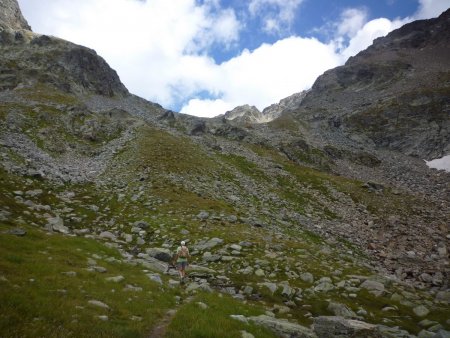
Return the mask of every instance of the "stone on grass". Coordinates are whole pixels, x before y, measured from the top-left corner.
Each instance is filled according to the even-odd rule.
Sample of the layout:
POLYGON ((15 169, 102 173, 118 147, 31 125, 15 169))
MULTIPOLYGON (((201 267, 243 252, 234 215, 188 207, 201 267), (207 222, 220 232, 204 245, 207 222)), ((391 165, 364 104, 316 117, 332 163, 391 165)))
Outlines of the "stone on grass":
POLYGON ((450 291, 440 291, 436 293, 435 301, 436 301, 450 304, 450 291))
POLYGON ((357 317, 357 315, 345 305, 340 303, 330 302, 327 308, 328 311, 332 312, 335 316, 339 316, 345 318, 352 318, 357 317))
POLYGON ((420 305, 413 308, 413 310, 414 314, 419 317, 423 317, 429 314, 430 311, 424 306, 422 305, 420 305))
POLYGON ((300 279, 305 282, 308 283, 312 283, 314 282, 314 278, 312 274, 308 272, 307 272, 300 274, 300 279))
POLYGON ((95 306, 107 309, 109 309, 109 306, 106 304, 100 301, 96 300, 89 300, 88 303, 95 306))
POLYGON ((243 269, 238 270, 238 273, 246 275, 248 275, 252 273, 253 273, 253 268, 250 266, 247 267, 243 269))
POLYGON ((143 291, 143 288, 141 287, 135 286, 128 284, 127 284, 123 290, 124 291, 141 292, 143 291))
POLYGON ((231 318, 247 324, 248 322, 248 321, 247 317, 246 317, 242 315, 230 315, 231 318))
POLYGON ((207 220, 209 217, 209 213, 205 211, 201 211, 197 216, 198 219, 203 220, 207 220))
POLYGON ((240 245, 236 244, 231 244, 229 247, 230 249, 239 251, 243 249, 242 248, 240 245))
POLYGON ((216 262, 220 260, 222 256, 217 254, 212 254, 209 252, 205 252, 202 257, 203 261, 208 262, 216 262))
POLYGON ((47 223, 46 228, 51 230, 65 234, 69 234, 70 232, 69 228, 65 226, 64 227, 64 222, 62 218, 58 216, 54 217, 47 220, 47 223))
POLYGON ((141 229, 147 229, 149 226, 150 225, 146 222, 142 220, 138 221, 137 221, 133 223, 133 226, 141 229))
POLYGON ((206 241, 202 241, 199 243, 193 246, 193 249, 204 251, 202 250, 208 250, 224 242, 224 240, 219 238, 212 238, 206 241))
POLYGON ((172 253, 169 249, 163 248, 148 248, 147 250, 146 248, 146 253, 151 257, 153 257, 161 261, 166 262, 171 262, 172 260, 172 253))
POLYGON ((241 333, 241 338, 255 338, 254 335, 244 330, 240 331, 241 333))
POLYGON ((122 281, 126 278, 121 275, 118 276, 110 277, 105 278, 106 281, 116 282, 117 283, 122 281))
POLYGON ((253 287, 252 287, 248 285, 246 285, 243 290, 243 293, 247 295, 251 295, 253 291, 253 287))
POLYGON ((93 265, 92 270, 100 273, 106 273, 107 271, 108 270, 104 267, 100 266, 94 266, 93 265))
POLYGON ((309 329, 296 323, 290 322, 284 319, 278 319, 270 316, 265 315, 255 316, 247 318, 257 325, 263 326, 273 331, 278 335, 282 337, 288 337, 311 338, 316 337, 316 335, 309 329))
POLYGON ((360 286, 360 288, 363 288, 368 290, 369 292, 378 297, 379 296, 383 295, 384 291, 385 291, 384 286, 383 284, 377 281, 369 280, 365 280, 360 286))
POLYGON ((437 331, 434 337, 432 338, 450 338, 450 331, 445 330, 441 329, 442 330, 437 331))
POLYGON ((146 275, 150 278, 149 279, 162 285, 163 283, 163 282, 160 275, 156 273, 150 273, 146 275))
POLYGON ((27 234, 26 230, 25 230, 21 228, 13 228, 15 229, 11 229, 5 232, 8 234, 9 234, 21 237, 26 235, 27 234))
POLYGON ((62 272, 62 274, 67 276, 74 277, 78 274, 74 271, 68 271, 66 272, 62 272))
POLYGON ((114 234, 108 231, 104 231, 99 234, 100 239, 101 238, 104 239, 108 239, 112 241, 116 241, 117 238, 116 237, 114 234))
POLYGON ((377 326, 375 325, 356 320, 346 319, 342 317, 336 316, 321 316, 314 318, 314 331, 318 337, 324 338, 343 337, 365 338, 366 337, 382 337, 377 332, 377 326))
POLYGON ((278 287, 277 284, 268 282, 263 282, 265 283, 261 283, 257 285, 263 286, 269 289, 272 294, 275 293, 278 287))
POLYGON ((330 291, 334 289, 334 285, 329 282, 325 281, 326 282, 322 282, 315 287, 314 286, 314 291, 319 292, 325 292, 325 293, 330 291))

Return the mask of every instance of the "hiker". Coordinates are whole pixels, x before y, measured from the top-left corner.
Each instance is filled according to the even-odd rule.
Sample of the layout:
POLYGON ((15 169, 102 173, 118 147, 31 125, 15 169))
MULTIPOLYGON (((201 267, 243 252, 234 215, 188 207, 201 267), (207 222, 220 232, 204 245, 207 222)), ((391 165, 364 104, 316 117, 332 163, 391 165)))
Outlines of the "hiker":
POLYGON ((190 258, 189 251, 189 250, 186 245, 185 241, 181 241, 181 246, 178 247, 176 252, 177 260, 176 259, 178 269, 179 271, 181 282, 183 283, 186 275, 185 270, 188 265, 188 258, 190 258))

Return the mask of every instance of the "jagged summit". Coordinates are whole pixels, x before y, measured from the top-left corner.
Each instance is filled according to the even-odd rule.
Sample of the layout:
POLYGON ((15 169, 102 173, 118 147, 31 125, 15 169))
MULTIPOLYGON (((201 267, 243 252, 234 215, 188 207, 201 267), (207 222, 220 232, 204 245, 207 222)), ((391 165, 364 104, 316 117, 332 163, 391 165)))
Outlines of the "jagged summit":
POLYGON ((26 20, 22 14, 17 0, 0 0, 0 32, 6 29, 17 30, 31 30, 31 28, 26 20))
POLYGON ((299 107, 300 104, 306 94, 306 91, 302 91, 302 92, 294 94, 281 100, 277 103, 271 105, 263 109, 261 113, 255 106, 245 105, 239 106, 230 111, 226 112, 224 115, 225 119, 234 121, 240 123, 267 123, 281 116, 284 112, 291 111, 299 107))

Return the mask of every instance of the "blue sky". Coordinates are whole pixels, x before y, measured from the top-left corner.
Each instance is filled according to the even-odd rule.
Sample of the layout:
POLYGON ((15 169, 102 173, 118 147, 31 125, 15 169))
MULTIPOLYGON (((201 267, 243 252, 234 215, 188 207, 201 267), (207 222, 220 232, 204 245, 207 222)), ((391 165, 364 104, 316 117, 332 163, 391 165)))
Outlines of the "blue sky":
POLYGON ((176 111, 199 116, 215 116, 242 104, 249 104, 261 109, 294 93, 310 88, 316 78, 328 69, 343 64, 348 58, 369 46, 376 37, 382 36, 412 20, 435 17, 450 6, 450 0, 343 0, 339 1, 317 0, 110 0, 18 0, 23 12, 34 32, 57 36, 94 49, 117 71, 121 79, 131 92, 176 111))

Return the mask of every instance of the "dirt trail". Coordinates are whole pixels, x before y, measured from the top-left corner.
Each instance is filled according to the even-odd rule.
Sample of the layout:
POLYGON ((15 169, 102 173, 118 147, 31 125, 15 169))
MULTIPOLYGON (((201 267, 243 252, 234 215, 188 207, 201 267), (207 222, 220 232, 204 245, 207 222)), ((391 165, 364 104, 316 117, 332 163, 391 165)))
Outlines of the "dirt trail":
POLYGON ((164 337, 167 329, 170 323, 175 316, 178 310, 182 305, 187 304, 193 300, 192 296, 185 298, 180 304, 179 303, 175 309, 171 309, 167 311, 165 315, 157 324, 152 330, 148 337, 149 338, 160 338, 164 337))

